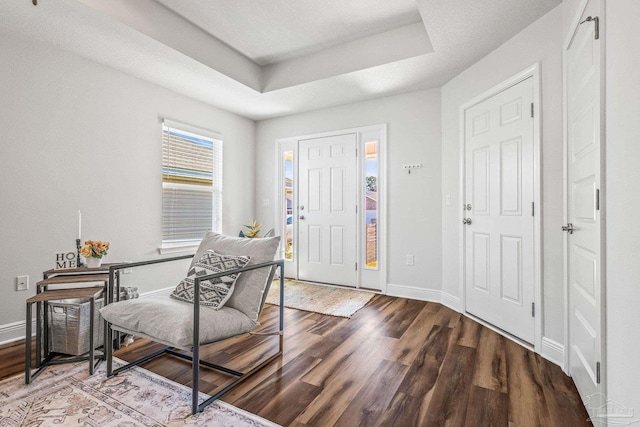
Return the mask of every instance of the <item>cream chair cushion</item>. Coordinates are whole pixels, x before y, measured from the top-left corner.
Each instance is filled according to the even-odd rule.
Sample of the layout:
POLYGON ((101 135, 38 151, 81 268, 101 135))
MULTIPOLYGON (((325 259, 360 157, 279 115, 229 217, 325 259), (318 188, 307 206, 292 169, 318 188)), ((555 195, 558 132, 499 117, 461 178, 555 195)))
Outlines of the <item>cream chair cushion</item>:
MULTIPOLYGON (((114 330, 150 339, 163 344, 180 348, 190 348, 193 343, 193 304, 177 300, 165 295, 156 295, 132 300, 127 300, 107 305, 100 310, 104 319, 111 323, 114 330)), ((200 343, 210 343, 251 331, 258 323, 250 319, 243 313, 233 308, 226 306, 218 310, 207 307, 201 305, 200 312, 200 343)))

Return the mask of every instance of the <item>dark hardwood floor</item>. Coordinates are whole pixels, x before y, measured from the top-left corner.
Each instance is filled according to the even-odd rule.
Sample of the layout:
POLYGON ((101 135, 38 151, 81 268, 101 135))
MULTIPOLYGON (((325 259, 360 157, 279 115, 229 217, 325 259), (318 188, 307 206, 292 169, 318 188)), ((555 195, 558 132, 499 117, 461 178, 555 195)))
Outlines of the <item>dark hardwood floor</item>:
MULTIPOLYGON (((572 381, 556 366, 530 351, 440 304, 377 295, 369 304, 349 320, 285 308, 285 353, 281 361, 274 362, 225 396, 224 401, 285 426, 552 426, 589 426, 588 417, 572 381)), ((203 359, 242 370, 265 358, 277 345, 274 337, 244 336, 202 348, 203 359)), ((176 358, 164 356, 146 364, 145 368, 182 384, 191 385, 190 364, 176 358)), ((0 379, 23 371, 24 342, 0 347, 0 379)), ((115 353, 120 359, 133 360, 160 347, 156 344, 140 339, 115 353)), ((207 394, 229 382, 229 377, 203 368, 201 390, 207 394)), ((268 330, 277 323, 278 308, 267 305, 262 313, 260 330, 268 330)))

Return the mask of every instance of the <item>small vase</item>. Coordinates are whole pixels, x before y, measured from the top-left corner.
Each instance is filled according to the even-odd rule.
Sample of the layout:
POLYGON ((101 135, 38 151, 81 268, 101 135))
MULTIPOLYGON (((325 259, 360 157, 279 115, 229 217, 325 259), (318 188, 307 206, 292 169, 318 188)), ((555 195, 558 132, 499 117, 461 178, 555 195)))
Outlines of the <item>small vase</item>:
POLYGON ((91 257, 87 257, 86 260, 87 269, 88 268, 98 268, 100 267, 102 262, 102 258, 91 257))

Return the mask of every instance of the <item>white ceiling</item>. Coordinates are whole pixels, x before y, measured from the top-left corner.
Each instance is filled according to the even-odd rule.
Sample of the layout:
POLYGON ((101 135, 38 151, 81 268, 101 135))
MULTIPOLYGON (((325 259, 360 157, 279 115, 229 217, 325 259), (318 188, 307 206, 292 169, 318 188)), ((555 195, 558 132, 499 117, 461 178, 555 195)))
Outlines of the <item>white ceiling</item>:
POLYGON ((26 1, 0 1, 0 43, 9 43, 17 38, 52 45, 218 107, 257 120, 417 90, 439 87, 559 4, 561 0, 341 0, 272 0, 261 2, 242 0, 40 0, 37 7, 26 1))
POLYGON ((261 66, 316 52, 322 49, 412 24, 422 22, 415 0, 323 0, 272 0, 266 1, 244 0, 224 0, 204 1, 182 0, 155 0, 174 12, 235 49, 261 66))

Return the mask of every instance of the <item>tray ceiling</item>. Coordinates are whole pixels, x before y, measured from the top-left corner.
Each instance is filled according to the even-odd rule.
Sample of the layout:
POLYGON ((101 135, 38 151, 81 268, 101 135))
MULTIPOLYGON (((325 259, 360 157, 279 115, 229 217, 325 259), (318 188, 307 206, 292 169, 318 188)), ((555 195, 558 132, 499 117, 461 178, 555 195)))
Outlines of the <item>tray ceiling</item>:
POLYGON ((24 39, 55 46, 196 99, 252 119, 258 120, 385 96, 441 86, 559 4, 561 0, 393 0, 272 0, 260 2, 252 0, 39 0, 37 7, 26 1, 0 1, 0 40, 4 43, 24 39))
POLYGON ((244 0, 222 0, 204 1, 182 0, 155 0, 172 11, 238 51, 261 66, 313 53, 326 48, 413 24, 422 22, 416 2, 412 0, 323 0, 274 0, 266 1, 244 0))

